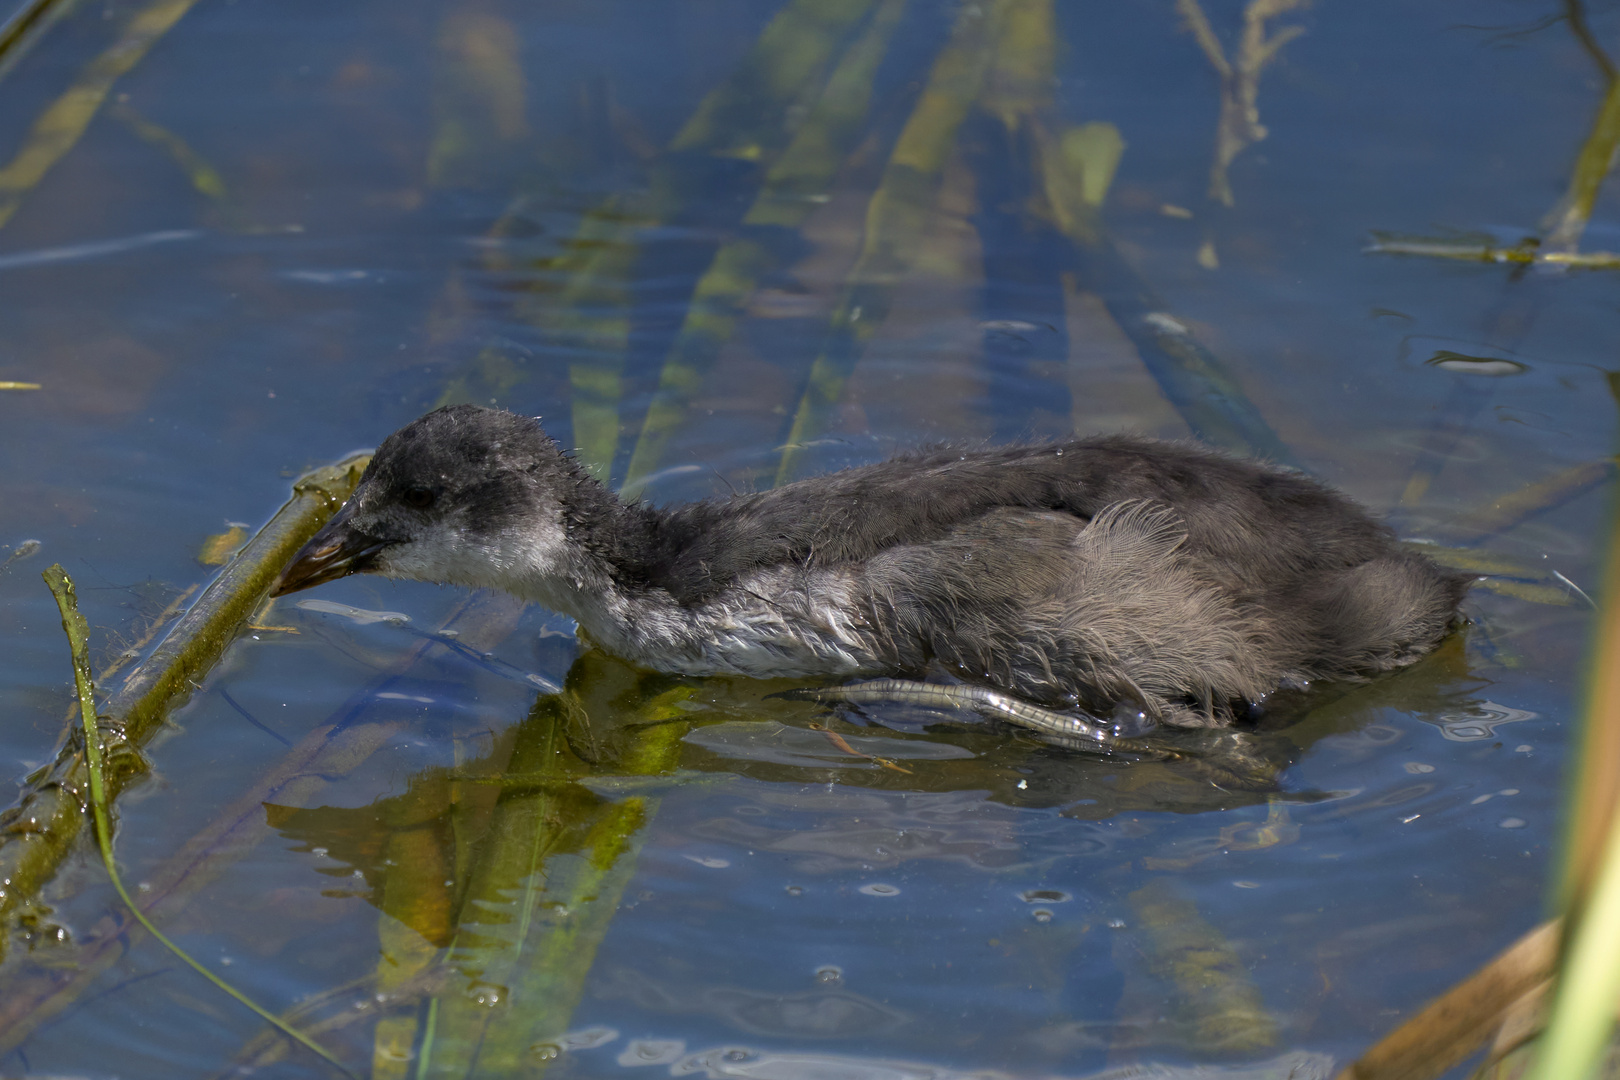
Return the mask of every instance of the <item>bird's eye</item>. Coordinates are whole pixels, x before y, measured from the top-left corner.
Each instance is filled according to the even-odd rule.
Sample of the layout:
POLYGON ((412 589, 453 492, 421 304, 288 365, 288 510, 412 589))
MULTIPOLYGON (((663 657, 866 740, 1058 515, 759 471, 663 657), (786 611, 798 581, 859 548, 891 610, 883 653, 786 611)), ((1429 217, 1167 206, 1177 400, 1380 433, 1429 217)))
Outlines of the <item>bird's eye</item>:
POLYGON ((437 494, 432 488, 424 486, 413 486, 408 488, 403 492, 402 501, 408 506, 414 509, 423 510, 430 508, 436 500, 437 494))

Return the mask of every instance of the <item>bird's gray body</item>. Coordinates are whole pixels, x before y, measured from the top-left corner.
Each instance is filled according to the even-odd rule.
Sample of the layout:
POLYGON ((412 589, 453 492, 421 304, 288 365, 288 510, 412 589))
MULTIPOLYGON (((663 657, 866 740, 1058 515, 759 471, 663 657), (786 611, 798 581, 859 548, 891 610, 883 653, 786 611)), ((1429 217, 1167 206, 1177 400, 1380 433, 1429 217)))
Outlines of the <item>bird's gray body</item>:
POLYGON ((389 436, 342 514, 300 554, 281 588, 286 592, 357 570, 507 591, 570 616, 603 648, 648 667, 689 674, 813 677, 919 673, 932 664, 1047 706, 1103 712, 1123 703, 1174 724, 1217 724, 1283 685, 1364 676, 1408 664, 1433 648, 1451 627, 1465 582, 1409 551, 1349 500, 1307 477, 1187 445, 1113 436, 1034 446, 928 450, 759 493, 662 509, 623 504, 567 457, 531 418, 459 405, 432 413, 389 436))

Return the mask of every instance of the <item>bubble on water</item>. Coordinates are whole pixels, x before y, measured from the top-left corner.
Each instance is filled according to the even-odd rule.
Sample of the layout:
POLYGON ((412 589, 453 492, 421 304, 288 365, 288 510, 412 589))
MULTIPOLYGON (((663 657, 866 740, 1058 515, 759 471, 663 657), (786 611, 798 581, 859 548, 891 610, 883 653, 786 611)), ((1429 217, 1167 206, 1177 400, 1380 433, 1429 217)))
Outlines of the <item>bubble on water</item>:
POLYGON ((1408 773, 1415 774, 1425 774, 1435 772, 1435 766, 1418 762, 1406 762, 1403 767, 1408 773))
POLYGON ((1032 911, 1032 916, 1037 923, 1046 923, 1050 922, 1053 916, 1053 912, 1049 909, 1045 908, 1037 908, 1032 911))
POLYGON ((878 897, 890 897, 899 895, 901 891, 898 887, 884 883, 873 883, 859 887, 858 891, 863 894, 878 897))
POLYGON ((1524 819, 1513 817, 1503 818, 1498 827, 1509 829, 1516 829, 1525 827, 1527 823, 1524 819))
POLYGON ((498 1005, 506 998, 507 988, 500 985, 474 982, 468 989, 468 996, 476 1004, 488 1007, 493 1007, 498 1005))

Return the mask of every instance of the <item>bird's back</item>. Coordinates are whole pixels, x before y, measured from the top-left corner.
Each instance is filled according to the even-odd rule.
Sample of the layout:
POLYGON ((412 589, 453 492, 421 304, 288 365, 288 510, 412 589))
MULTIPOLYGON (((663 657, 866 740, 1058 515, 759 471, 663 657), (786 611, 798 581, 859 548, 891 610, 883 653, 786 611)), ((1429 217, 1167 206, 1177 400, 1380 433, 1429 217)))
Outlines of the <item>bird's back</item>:
POLYGON ((685 605, 699 607, 721 595, 822 574, 856 582, 866 639, 889 666, 912 669, 939 661, 967 678, 995 683, 1032 700, 1097 709, 1122 699, 1172 722, 1221 722, 1237 702, 1257 700, 1283 682, 1364 675, 1406 664, 1431 648, 1449 628, 1464 582, 1397 546, 1392 534, 1347 498, 1308 477, 1181 444, 1114 436, 1037 446, 920 452, 755 494, 694 504, 656 515, 646 577, 685 605))
POLYGON ((1264 589, 1303 570, 1354 565, 1386 549, 1390 534, 1342 495, 1307 477, 1187 445, 1123 436, 1107 436, 1052 444, 981 449, 949 448, 912 452, 881 463, 801 481, 771 491, 691 504, 660 513, 646 548, 644 574, 684 603, 702 602, 761 569, 788 563, 828 567, 867 560, 893 547, 932 542, 983 515, 1003 508, 1061 512, 1085 522, 1109 505, 1140 499, 1173 507, 1182 520, 1191 548, 1221 562, 1232 585, 1245 590, 1264 589))

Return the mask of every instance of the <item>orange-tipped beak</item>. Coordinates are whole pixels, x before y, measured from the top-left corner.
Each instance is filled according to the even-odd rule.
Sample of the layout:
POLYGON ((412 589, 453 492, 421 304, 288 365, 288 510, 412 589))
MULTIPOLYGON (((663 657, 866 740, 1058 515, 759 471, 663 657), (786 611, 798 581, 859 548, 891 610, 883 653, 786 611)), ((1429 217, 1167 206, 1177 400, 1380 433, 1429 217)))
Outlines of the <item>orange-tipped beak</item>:
POLYGON ((346 506, 299 550, 273 590, 272 595, 279 596, 309 588, 350 574, 369 570, 376 554, 390 542, 362 532, 349 525, 350 507, 346 506))

